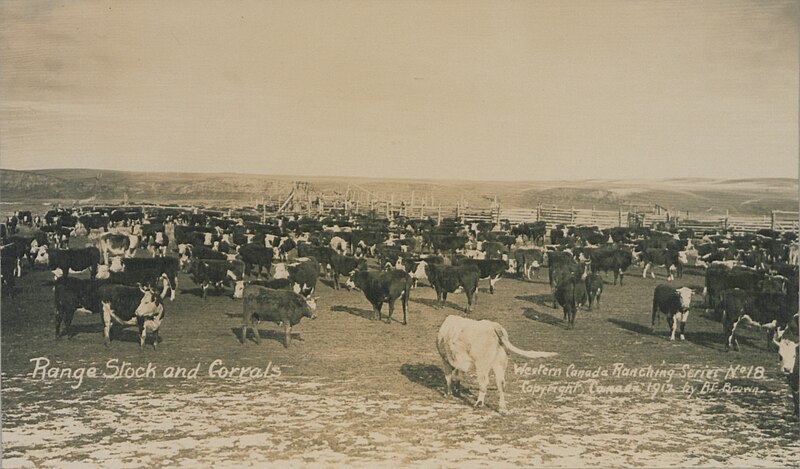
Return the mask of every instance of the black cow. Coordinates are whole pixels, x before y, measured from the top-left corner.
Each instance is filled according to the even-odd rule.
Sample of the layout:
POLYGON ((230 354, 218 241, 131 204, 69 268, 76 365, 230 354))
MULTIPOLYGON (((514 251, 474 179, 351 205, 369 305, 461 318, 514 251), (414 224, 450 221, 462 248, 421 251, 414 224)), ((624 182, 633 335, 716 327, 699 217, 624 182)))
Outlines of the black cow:
POLYGON ((260 321, 269 321, 284 326, 285 336, 284 346, 288 347, 291 340, 291 328, 299 323, 303 317, 316 318, 315 312, 316 304, 313 299, 308 299, 292 291, 274 290, 255 285, 248 285, 244 288, 243 297, 243 319, 241 343, 246 343, 248 329, 253 329, 255 342, 260 343, 260 336, 257 326, 260 321))
POLYGON ((244 275, 251 275, 253 267, 257 267, 256 275, 260 277, 262 273, 262 268, 266 269, 266 276, 269 277, 274 254, 272 249, 268 248, 260 244, 250 243, 243 246, 239 249, 238 257, 244 262, 245 268, 244 275))
POLYGON ((285 262, 288 260, 288 253, 295 249, 297 245, 295 241, 291 238, 287 237, 280 241, 280 243, 277 247, 278 255, 281 260, 285 262))
POLYGON ((562 306, 564 314, 564 318, 569 328, 574 328, 576 313, 579 306, 583 306, 587 300, 587 293, 585 281, 581 274, 573 274, 559 282, 554 293, 554 297, 558 304, 562 306))
POLYGON ((530 223, 522 223, 512 228, 511 233, 514 236, 522 236, 526 240, 531 240, 536 244, 540 245, 544 243, 544 238, 547 231, 545 221, 538 221, 530 223))
POLYGON ((677 289, 666 284, 659 284, 654 291, 652 310, 652 323, 651 321, 652 332, 655 333, 655 324, 657 315, 659 312, 666 315, 668 326, 671 332, 670 340, 674 342, 677 326, 677 320, 680 319, 680 336, 681 340, 685 340, 684 331, 690 308, 691 299, 693 292, 691 288, 685 287, 677 289))
POLYGON ((739 346, 735 336, 736 329, 740 322, 744 321, 743 324, 748 325, 753 323, 752 315, 756 314, 752 295, 748 292, 738 288, 725 290, 719 296, 720 300, 717 304, 717 308, 721 309, 721 313, 723 329, 723 336, 726 352, 731 346, 735 350, 739 350, 739 346))
MULTIPOLYGON (((242 262, 237 260, 228 261, 224 260, 194 259, 191 264, 189 271, 193 282, 202 287, 202 298, 206 299, 208 289, 213 285, 217 290, 221 289, 223 285, 230 285, 233 281, 234 285, 243 280, 243 274, 244 266, 242 262)), ((237 295, 234 291, 234 297, 237 295)))
POLYGON ((613 284, 617 285, 617 278, 622 286, 625 272, 632 263, 632 254, 630 250, 624 248, 611 246, 605 246, 595 249, 588 250, 588 258, 592 272, 596 272, 600 271, 604 272, 613 271, 614 280, 613 284))
POLYGON ((290 263, 286 263, 276 264, 276 269, 274 277, 277 279, 282 278, 289 279, 296 287, 295 291, 306 297, 310 297, 314 292, 319 275, 320 270, 320 266, 316 259, 312 257, 306 258, 296 258, 294 262, 290 263))
POLYGON ((88 247, 84 248, 73 248, 62 250, 41 248, 37 256, 35 262, 41 264, 46 264, 57 278, 62 276, 67 277, 70 271, 77 272, 89 269, 92 279, 97 275, 97 271, 101 256, 100 250, 95 247, 88 247))
POLYGON ((682 272, 683 266, 687 261, 686 255, 685 251, 678 251, 669 249, 649 248, 639 254, 641 263, 644 265, 642 274, 642 278, 646 278, 649 268, 652 278, 655 278, 654 266, 661 266, 666 268, 668 274, 667 281, 671 281, 674 277, 673 272, 677 274, 678 278, 682 278, 682 272))
POLYGON ((450 266, 439 264, 427 263, 425 267, 428 279, 437 294, 437 301, 440 305, 446 302, 447 294, 454 292, 460 287, 463 289, 467 297, 467 305, 465 308, 465 313, 469 313, 472 306, 477 300, 477 288, 480 277, 480 270, 475 265, 459 266, 450 266))
POLYGON ((594 302, 599 307, 604 285, 603 278, 595 272, 591 273, 587 274, 585 281, 588 300, 588 307, 591 311, 594 302))
POLYGON ((179 259, 172 257, 158 257, 156 258, 127 258, 122 261, 124 271, 132 272, 139 271, 156 271, 166 276, 170 283, 170 299, 174 302, 178 287, 178 281, 179 259))
POLYGON ((531 278, 531 271, 535 277, 538 268, 544 264, 544 253, 539 249, 519 249, 514 252, 514 257, 516 273, 529 281, 531 278))
POLYGON ((504 272, 509 268, 505 261, 497 259, 481 259, 461 258, 457 261, 454 259, 453 265, 473 265, 477 267, 480 272, 480 279, 489 279, 490 294, 493 294, 495 284, 502 276, 504 272))
POLYGON ((351 275, 357 270, 366 270, 366 260, 362 258, 357 258, 353 256, 339 254, 334 252, 331 256, 331 264, 333 279, 333 286, 336 290, 340 289, 339 280, 340 275, 347 277, 351 275))
POLYGON ((137 326, 139 333, 139 345, 141 349, 144 345, 147 331, 151 331, 153 335, 153 344, 154 350, 160 341, 158 334, 159 329, 164 316, 164 307, 160 297, 149 288, 135 287, 112 284, 106 284, 99 287, 98 294, 101 305, 104 329, 104 340, 106 347, 110 345, 110 334, 112 321, 124 327, 133 325, 137 326))
POLYGON ((99 283, 91 279, 80 279, 65 277, 55 282, 54 290, 55 316, 55 338, 59 339, 64 335, 69 335, 69 330, 74 317, 75 312, 79 309, 87 310, 93 313, 99 313, 102 308, 98 294, 99 283), (61 328, 62 322, 64 327, 63 334, 61 328))
POLYGON ((348 288, 355 288, 362 291, 373 307, 373 316, 377 316, 382 322, 381 310, 384 302, 388 303, 389 307, 387 322, 390 323, 394 308, 394 304, 397 298, 401 298, 401 302, 403 313, 403 324, 407 325, 407 311, 412 281, 410 277, 406 272, 394 269, 389 271, 355 271, 348 280, 348 288))
POLYGON ((574 275, 585 271, 585 263, 583 266, 575 260, 571 253, 566 251, 561 252, 555 251, 553 252, 548 252, 548 266, 549 282, 553 296, 553 308, 557 308, 558 304, 555 293, 559 284, 566 279, 574 275))
POLYGON ((716 311, 718 310, 721 303, 723 291, 726 289, 727 281, 727 277, 731 269, 723 264, 712 264, 706 269, 705 276, 705 281, 704 294, 706 301, 707 308, 716 311))

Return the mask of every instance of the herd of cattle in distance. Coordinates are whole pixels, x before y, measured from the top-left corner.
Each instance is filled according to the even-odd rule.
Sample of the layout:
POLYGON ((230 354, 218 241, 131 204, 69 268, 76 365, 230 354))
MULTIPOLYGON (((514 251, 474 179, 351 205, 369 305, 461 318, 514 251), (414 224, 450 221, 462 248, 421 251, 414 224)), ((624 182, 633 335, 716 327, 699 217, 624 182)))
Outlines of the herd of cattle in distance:
MULTIPOLYGON (((798 413, 798 345, 785 334, 788 329, 797 336, 798 300, 798 233, 763 230, 753 234, 620 227, 600 230, 596 227, 559 225, 549 230, 544 222, 512 224, 447 218, 438 223, 431 218, 381 218, 373 214, 349 215, 339 212, 314 217, 287 215, 264 219, 255 215, 224 216, 223 212, 195 209, 86 207, 82 209, 53 209, 40 216, 27 211, 18 212, 1 225, 2 248, 0 256, 3 295, 13 295, 15 282, 26 271, 41 266, 54 272, 55 338, 68 334, 75 312, 80 309, 102 315, 104 342, 110 344, 112 325, 137 326, 142 347, 150 333, 154 349, 161 340, 157 333, 164 318, 164 300, 176 301, 179 271, 187 272, 206 298, 209 289, 231 288, 233 299, 242 299, 242 344, 247 342, 249 329, 258 343, 257 323, 264 320, 284 326, 286 347, 290 346, 291 330, 304 317, 315 318, 317 281, 321 274, 331 279, 336 290, 343 280, 347 289, 361 291, 373 308, 373 317, 383 321, 382 306, 387 302, 389 323, 399 298, 406 325, 409 297, 419 281, 428 283, 436 292, 438 306, 445 302, 449 293, 464 291, 467 315, 475 304, 479 280, 488 280, 491 294, 501 276, 514 274, 529 280, 547 267, 553 308, 561 306, 567 328, 574 327, 578 308, 600 306, 604 283, 601 273, 613 273, 613 284, 622 284, 630 266, 641 266, 643 278, 663 268, 668 280, 653 289, 652 330, 660 313, 666 316, 671 340, 683 339, 693 295, 701 293, 688 287, 676 288, 669 283, 689 264, 706 270, 703 303, 722 323, 721 343, 738 351, 736 332, 739 325, 755 325, 767 331, 767 347, 778 352, 783 371, 788 374, 798 413), (84 248, 69 247, 72 236, 85 236, 89 241, 84 248), (88 270, 89 278, 70 276, 88 270), (369 258, 377 268, 367 269, 369 258)), ((490 368, 494 370, 504 407, 500 369, 505 370, 506 351, 542 357, 548 352, 524 352, 512 346, 499 323, 447 319, 440 330, 438 346, 447 370, 448 392, 457 370, 478 369, 482 404, 490 368), (449 345, 472 340, 472 351, 449 345)))

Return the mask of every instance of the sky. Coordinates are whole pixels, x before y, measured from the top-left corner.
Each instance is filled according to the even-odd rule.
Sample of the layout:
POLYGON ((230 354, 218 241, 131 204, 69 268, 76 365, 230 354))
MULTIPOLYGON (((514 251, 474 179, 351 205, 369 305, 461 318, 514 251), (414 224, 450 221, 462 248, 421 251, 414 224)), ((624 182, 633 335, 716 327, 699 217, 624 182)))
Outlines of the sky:
POLYGON ((9 169, 90 168, 147 171, 239 172, 264 174, 489 180, 798 177, 799 1, 352 1, 4 1, 0 2, 0 167, 9 169))

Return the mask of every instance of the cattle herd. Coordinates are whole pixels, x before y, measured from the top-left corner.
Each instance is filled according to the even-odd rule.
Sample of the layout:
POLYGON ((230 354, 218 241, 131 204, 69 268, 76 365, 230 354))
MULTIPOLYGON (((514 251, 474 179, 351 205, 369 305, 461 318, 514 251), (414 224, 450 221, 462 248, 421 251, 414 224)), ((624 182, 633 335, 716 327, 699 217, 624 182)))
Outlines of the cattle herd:
MULTIPOLYGON (((553 308, 561 307, 566 328, 575 328, 580 308, 600 307, 606 273, 612 285, 621 284, 632 265, 646 278, 662 268, 667 282, 652 286, 652 325, 654 332, 658 315, 665 315, 671 340, 685 339, 690 308, 703 308, 720 322, 720 344, 738 351, 737 328, 747 325, 765 329, 768 348, 777 352, 791 385, 797 414, 798 344, 789 337, 797 337, 798 299, 798 233, 764 230, 754 233, 678 230, 659 231, 644 227, 600 229, 596 227, 549 225, 542 221, 517 224, 447 218, 440 220, 332 212, 314 217, 297 215, 227 215, 220 211, 155 207, 85 207, 78 209, 51 209, 42 215, 20 210, 0 225, 2 294, 9 298, 27 272, 38 268, 53 271, 56 338, 68 335, 76 310, 88 311, 102 317, 104 343, 110 345, 114 327, 137 326, 140 348, 149 340, 156 349, 167 301, 179 301, 178 272, 186 272, 206 297, 209 291, 230 290, 231 301, 241 301, 242 327, 238 340, 245 344, 252 329, 254 341, 259 342, 258 321, 273 322, 285 328, 284 346, 289 346, 293 328, 305 317, 314 319, 319 277, 332 279, 332 287, 360 291, 372 307, 374 319, 384 320, 382 304, 388 303, 387 322, 391 323, 397 299, 403 312, 402 324, 408 324, 408 305, 415 288, 432 287, 441 306, 450 294, 464 292, 467 317, 476 305, 479 281, 488 280, 488 292, 493 295, 502 276, 517 276, 528 281, 547 268, 553 308), (685 266, 704 271, 705 286, 676 288, 671 281, 682 276, 685 266)), ((439 330, 438 348, 444 362, 448 392, 457 392, 458 372, 477 371, 481 391, 477 404, 483 404, 490 369, 495 373, 501 401, 507 350, 533 358, 549 356, 548 352, 527 352, 512 346, 501 324, 450 315, 439 330)))

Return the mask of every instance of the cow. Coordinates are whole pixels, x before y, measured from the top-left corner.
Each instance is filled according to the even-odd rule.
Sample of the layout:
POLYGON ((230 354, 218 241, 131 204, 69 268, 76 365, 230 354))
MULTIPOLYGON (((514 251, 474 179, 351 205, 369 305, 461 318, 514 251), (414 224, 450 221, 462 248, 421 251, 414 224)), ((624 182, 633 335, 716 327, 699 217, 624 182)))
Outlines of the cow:
POLYGON ((97 243, 97 247, 102 255, 103 257, 103 264, 108 265, 110 256, 130 257, 129 253, 131 241, 128 235, 121 233, 106 233, 101 235, 97 243))
POLYGON ((658 313, 663 313, 666 317, 668 326, 671 332, 670 341, 675 341, 677 325, 677 320, 680 319, 680 339, 685 341, 684 331, 686 322, 688 318, 690 306, 693 290, 688 287, 684 287, 677 289, 666 284, 659 284, 654 291, 652 309, 652 319, 651 324, 652 332, 655 333, 655 324, 658 313))
POLYGON ((589 311, 590 310, 591 312, 593 304, 596 304, 599 309, 600 305, 600 302, 604 284, 603 278, 596 272, 592 272, 587 274, 585 281, 589 311))
POLYGON ((203 245, 198 245, 190 244, 188 245, 179 245, 179 254, 181 251, 181 247, 183 247, 183 251, 180 260, 180 264, 184 271, 187 269, 191 261, 195 259, 218 260, 226 260, 227 256, 223 253, 215 251, 208 247, 203 245))
POLYGON ((105 346, 110 346, 110 334, 112 321, 124 327, 136 325, 139 333, 139 345, 140 349, 144 346, 147 332, 151 331, 153 335, 153 346, 155 350, 160 340, 158 332, 164 317, 164 307, 161 298, 150 289, 145 287, 135 287, 113 284, 100 285, 98 295, 102 310, 104 340, 105 346))
MULTIPOLYGON (((174 302, 178 287, 178 281, 179 259, 172 257, 159 257, 157 258, 131 258, 123 259, 122 263, 123 271, 133 272, 134 271, 156 271, 160 274, 164 274, 170 283, 170 300, 174 302)), ((112 263, 111 271, 114 271, 112 263)))
POLYGON ((513 236, 522 236, 526 240, 530 240, 537 244, 541 245, 544 244, 544 240, 547 230, 545 221, 537 221, 535 222, 519 224, 510 231, 513 236))
POLYGON ((564 314, 564 319, 567 323, 567 328, 574 328, 574 323, 578 306, 583 306, 587 300, 587 293, 585 279, 585 274, 573 274, 559 282, 554 293, 555 301, 562 306, 564 314))
POLYGON ((778 353, 781 371, 785 374, 792 392, 793 408, 793 415, 800 418, 800 396, 798 390, 800 383, 800 343, 792 341, 784 337, 785 329, 777 328, 775 335, 772 340, 775 347, 778 353))
POLYGON ((72 248, 63 250, 57 249, 48 250, 46 246, 42 246, 39 251, 35 260, 36 264, 45 264, 53 273, 56 278, 68 276, 70 272, 80 272, 88 269, 92 278, 96 277, 101 254, 99 249, 95 247, 77 248, 72 248))
POLYGON ((477 300, 477 288, 480 277, 480 270, 475 265, 457 266, 450 266, 439 264, 428 263, 425 267, 429 281, 437 294, 437 304, 442 305, 447 299, 447 294, 454 292, 460 287, 463 288, 467 298, 467 304, 465 308, 465 313, 469 313, 472 306, 477 300))
POLYGON ((356 270, 366 270, 366 260, 363 258, 357 258, 353 256, 339 254, 334 252, 331 256, 331 266, 333 278, 333 286, 336 290, 340 289, 339 278, 340 275, 347 277, 351 276, 356 270))
POLYGON ((0 252, 0 290, 1 288, 4 295, 12 296, 14 290, 18 269, 21 269, 20 264, 20 258, 14 256, 6 249, 2 249, 0 252))
POLYGON ((445 396, 460 395, 460 375, 475 370, 479 385, 479 394, 474 407, 485 406, 485 398, 488 386, 490 370, 494 372, 499 395, 499 410, 502 414, 507 411, 504 393, 506 369, 509 351, 530 359, 553 357, 558 354, 553 352, 527 351, 515 347, 509 340, 507 331, 498 323, 486 320, 479 321, 450 314, 441 325, 437 337, 437 348, 442 359, 447 388, 445 396))
POLYGON ((735 350, 739 351, 739 345, 735 336, 735 332, 740 322, 746 325, 754 324, 759 325, 759 323, 754 321, 751 315, 755 315, 754 302, 751 294, 745 290, 736 288, 723 291, 720 296, 720 300, 717 306, 721 311, 725 351, 728 351, 731 347, 735 350))
POLYGON ((275 254, 284 262, 288 261, 288 253, 296 248, 296 243, 291 237, 285 237, 281 239, 279 245, 275 249, 275 254))
POLYGON ((539 267, 543 266, 544 260, 544 253, 539 249, 519 249, 514 252, 514 259, 516 266, 516 273, 527 280, 531 280, 531 271, 535 277, 539 267))
POLYGON ((65 277, 55 282, 54 289, 55 319, 55 338, 58 340, 64 335, 69 335, 69 330, 75 313, 79 308, 94 313, 100 312, 102 308, 98 294, 98 282, 91 279, 80 279, 65 277), (61 328, 63 322, 63 334, 61 328))
POLYGON ((548 252, 548 268, 549 282, 553 298, 553 308, 557 308, 558 304, 556 296, 556 291, 559 284, 566 279, 576 274, 585 274, 586 268, 586 264, 582 264, 576 261, 570 252, 566 251, 560 252, 556 251, 554 252, 548 252))
POLYGON ((250 276, 254 266, 257 267, 256 275, 260 277, 262 274, 262 268, 266 270, 266 276, 269 277, 274 254, 273 250, 262 245, 254 243, 250 243, 240 247, 238 257, 244 262, 245 268, 244 274, 250 276))
POLYGON ((290 263, 277 263, 274 277, 277 279, 285 278, 290 279, 295 287, 295 291, 306 297, 310 297, 314 292, 319 275, 320 270, 320 266, 316 259, 312 258, 296 258, 294 262, 290 263))
POLYGON ((453 265, 473 265, 477 267, 480 272, 480 279, 489 279, 489 288, 490 294, 494 294, 494 287, 496 283, 502 276, 504 272, 509 268, 505 261, 498 259, 476 259, 462 258, 456 262, 454 258, 453 265))
POLYGON ((613 284, 616 285, 619 278, 619 285, 623 285, 624 275, 627 269, 632 263, 632 254, 629 250, 618 247, 608 246, 595 249, 589 250, 588 258, 592 272, 596 272, 600 271, 605 272, 612 271, 614 278, 613 284))
POLYGON ((316 304, 314 298, 308 299, 292 291, 272 290, 265 287, 254 285, 248 285, 244 287, 243 298, 243 319, 241 343, 246 343, 248 328, 253 330, 255 342, 260 344, 260 337, 257 327, 259 321, 269 321, 283 326, 285 335, 284 346, 288 347, 291 340, 291 329, 298 324, 303 317, 316 318, 315 310, 316 304))
POLYGON ((381 310, 384 302, 388 303, 389 307, 387 323, 391 324, 391 318, 394 311, 394 303, 400 297, 403 314, 403 324, 407 325, 407 312, 412 280, 406 272, 394 269, 387 271, 355 271, 347 281, 348 288, 361 290, 373 307, 373 317, 377 316, 378 320, 382 322, 381 310))
POLYGON ((727 288, 727 277, 731 269, 725 265, 721 264, 712 264, 706 269, 705 276, 705 285, 703 293, 706 301, 707 309, 716 311, 721 303, 723 291, 727 288))
POLYGON ((652 277, 655 278, 654 266, 666 267, 668 275, 667 281, 673 281, 675 272, 680 279, 682 276, 682 267, 687 261, 686 253, 683 251, 678 251, 669 249, 649 248, 640 253, 640 262, 644 265, 642 277, 646 278, 649 269, 652 277))
MULTIPOLYGON (((241 261, 235 260, 231 261, 225 260, 194 259, 190 267, 190 272, 193 282, 202 287, 202 299, 206 299, 208 289, 213 285, 216 289, 220 289, 223 284, 230 284, 232 280, 234 285, 243 280, 244 265, 241 261)), ((234 298, 236 295, 236 287, 234 287, 234 298)))

